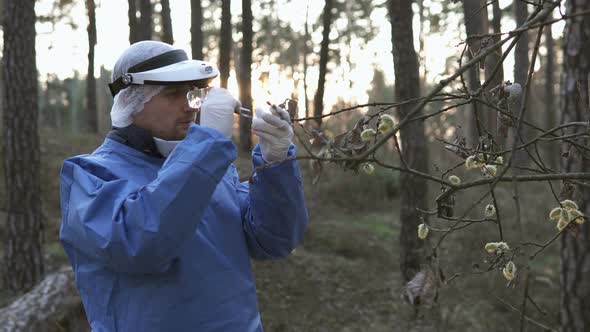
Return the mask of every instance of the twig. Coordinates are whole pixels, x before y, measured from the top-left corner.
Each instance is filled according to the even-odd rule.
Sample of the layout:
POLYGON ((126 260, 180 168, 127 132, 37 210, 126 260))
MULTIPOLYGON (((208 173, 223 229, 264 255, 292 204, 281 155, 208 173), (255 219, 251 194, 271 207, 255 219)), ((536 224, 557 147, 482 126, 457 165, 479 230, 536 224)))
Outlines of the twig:
MULTIPOLYGON (((525 319, 530 322, 547 331, 551 331, 558 332, 557 330, 543 324, 525 315, 524 314, 524 319, 525 319)), ((522 312, 511 304, 506 302, 496 295, 492 293, 491 295, 497 300, 501 303, 520 314, 522 312)))
POLYGON ((520 327, 519 331, 522 332, 524 331, 524 325, 526 309, 527 297, 528 299, 529 280, 530 274, 529 267, 527 266, 525 274, 525 283, 524 294, 522 303, 521 308, 520 323, 520 327))
POLYGON ((496 212, 497 221, 500 240, 503 241, 503 233, 501 220, 500 213, 500 209, 495 196, 494 189, 495 188, 490 188, 490 192, 492 197, 493 202, 496 212))

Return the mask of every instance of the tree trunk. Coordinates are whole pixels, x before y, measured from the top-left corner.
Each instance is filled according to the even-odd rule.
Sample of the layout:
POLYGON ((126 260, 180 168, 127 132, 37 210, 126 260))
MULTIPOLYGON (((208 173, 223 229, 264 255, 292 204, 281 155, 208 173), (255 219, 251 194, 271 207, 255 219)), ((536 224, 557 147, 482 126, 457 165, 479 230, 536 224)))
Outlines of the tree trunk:
MULTIPOLYGON (((514 78, 515 82, 520 84, 524 87, 528 75, 529 63, 528 51, 529 49, 529 40, 528 33, 522 33, 515 47, 515 55, 514 78)), ((528 10, 527 3, 522 1, 514 1, 515 11, 515 16, 517 27, 523 25, 528 17, 528 10)))
MULTIPOLYGON (((4 105, 3 104, 4 94, 4 76, 3 71, 4 70, 0 69, 0 106, 4 105)), ((0 107, 0 119, 3 118, 4 111, 4 107, 0 107)), ((3 68, 3 59, 4 58, 0 57, 0 68, 3 68)), ((4 1, 5 0, 0 0, 0 2, 4 1)), ((1 17, 0 20, 2 20, 1 17)))
MULTIPOLYGON (((489 87, 492 88, 499 85, 503 82, 503 70, 499 70, 492 78, 492 74, 496 66, 500 62, 501 56, 501 49, 487 56, 484 62, 485 67, 484 71, 486 80, 490 79, 489 87)), ((501 15, 501 12, 496 12, 495 8, 491 8, 493 16, 491 23, 488 18, 488 7, 486 6, 486 0, 481 0, 480 4, 482 7, 482 33, 496 33, 495 29, 500 30, 500 16, 496 17, 497 15, 501 15)), ((496 116, 496 112, 493 108, 484 106, 482 104, 483 112, 482 117, 484 122, 483 125, 490 134, 495 134, 497 125, 496 116)), ((500 36, 495 36, 485 40, 488 42, 493 43, 500 41, 500 36)), ((491 6, 497 6, 499 11, 499 2, 494 2, 491 6)), ((500 69, 502 66, 500 63, 500 69)))
MULTIPOLYGON (((588 222, 582 225, 576 225, 577 232, 565 232, 561 238, 561 300, 560 313, 561 331, 565 332, 576 331, 590 331, 590 272, 590 228, 588 222)), ((585 122, 590 120, 589 86, 590 60, 590 16, 585 15, 575 17, 567 21, 565 30, 563 95, 562 104, 564 123, 575 121, 585 122)), ((590 159, 587 154, 583 154, 566 142, 562 147, 562 151, 566 153, 562 159, 562 172, 583 172, 590 170, 590 159)), ((590 215, 590 189, 586 186, 565 182, 561 197, 572 199, 578 203, 579 210, 587 216, 590 215)), ((566 2, 566 14, 571 15, 577 12, 590 8, 590 0, 574 0, 566 2)), ((572 129, 564 130, 563 135, 579 134, 588 129, 581 127, 572 127, 572 129)), ((583 137, 574 140, 583 146, 590 146, 590 139, 583 137)))
POLYGON ((310 36, 308 24, 309 14, 309 1, 306 6, 306 12, 304 32, 303 49, 302 55, 303 57, 302 61, 303 63, 303 74, 304 96, 303 100, 305 104, 306 113, 305 117, 311 117, 312 115, 309 103, 307 91, 308 91, 307 80, 307 75, 308 65, 307 60, 309 52, 309 48, 310 36))
MULTIPOLYGON (((483 105, 475 101, 470 104, 470 109, 465 114, 465 133, 468 144, 475 147, 479 142, 479 138, 483 133, 481 130, 481 121, 484 119, 482 115, 484 111, 483 105)), ((482 34, 482 14, 479 1, 472 0, 470 1, 463 1, 463 7, 466 33, 467 37, 482 34)), ((481 87, 480 78, 480 66, 474 65, 466 72, 468 73, 467 86, 470 92, 475 92, 481 87)), ((480 39, 477 38, 468 40, 468 60, 471 60, 474 54, 478 52, 480 48, 480 39)))
POLYGON ((81 300, 75 285, 74 274, 69 267, 48 275, 30 291, 0 310, 0 325, 3 331, 23 332, 25 331, 48 332, 77 331, 81 332, 90 330, 81 300))
POLYGON ((96 96, 96 81, 94 75, 94 59, 95 47, 97 40, 96 28, 95 5, 94 0, 86 0, 85 2, 89 21, 87 29, 89 46, 88 59, 87 84, 86 89, 86 104, 85 106, 87 114, 88 124, 88 129, 93 133, 98 133, 98 120, 96 96))
POLYGON ((326 77, 327 69, 327 64, 329 60, 329 46, 330 40, 329 38, 333 14, 332 12, 334 5, 334 0, 325 0, 325 6, 324 6, 322 22, 323 28, 320 55, 319 72, 319 76, 317 90, 314 99, 314 116, 317 117, 316 122, 319 128, 322 123, 321 117, 323 113, 323 101, 326 77))
MULTIPOLYGON (((5 8, 4 4, 5 0, 0 0, 0 13, 4 13, 5 8)), ((3 24, 4 17, 2 16, 4 15, 0 15, 0 28, 2 28, 3 24)))
POLYGON ((44 269, 42 250, 43 236, 43 224, 41 211, 40 184, 40 155, 38 127, 38 98, 35 41, 36 36, 35 27, 36 17, 34 8, 35 0, 15 0, 5 2, 3 69, 3 78, 11 84, 4 84, 3 114, 4 128, 3 133, 5 181, 5 188, 10 188, 11 194, 6 196, 6 209, 4 269, 7 273, 4 277, 6 287, 13 291, 25 291, 31 288, 43 277, 44 269))
MULTIPOLYGON (((545 40, 545 44, 547 51, 544 68, 545 68, 545 91, 544 95, 545 113, 545 122, 544 127, 548 129, 557 125, 557 108, 556 95, 554 87, 555 81, 555 46, 552 34, 551 25, 544 28, 545 40)), ((558 156, 559 156, 558 146, 552 142, 547 145, 547 147, 544 161, 553 169, 557 169, 559 160, 558 156)), ((552 19, 554 15, 549 15, 548 20, 552 19)))
POLYGON ((425 15, 425 11, 424 0, 417 0, 418 7, 419 23, 419 31, 418 35, 419 41, 418 60, 419 66, 421 66, 422 71, 422 75, 420 81, 420 88, 421 94, 425 90, 426 82, 427 78, 428 70, 425 59, 425 35, 424 31, 425 21, 426 20, 425 15))
POLYGON ((162 8, 161 12, 162 22, 162 41, 172 45, 174 42, 173 36, 173 32, 171 20, 170 7, 169 0, 161 0, 161 4, 162 8))
MULTIPOLYGON (((519 39, 516 44, 514 54, 515 58, 514 73, 514 81, 522 86, 524 91, 525 84, 527 79, 530 62, 528 54, 529 48, 529 37, 527 31, 521 34, 519 39)), ((528 17, 528 3, 521 1, 514 1, 515 11, 515 18, 517 27, 519 27, 525 23, 528 17)), ((521 167, 525 166, 527 162, 527 154, 525 150, 520 150, 515 152, 514 162, 514 166, 521 167)), ((520 131, 520 133, 513 132, 511 140, 515 139, 521 144, 527 141, 528 131, 527 127, 523 126, 520 131)), ((527 112, 528 115, 524 115, 527 121, 531 121, 531 112, 527 112)), ((522 173, 521 169, 515 167, 514 172, 517 174, 522 173)), ((514 115, 517 116, 521 105, 520 104, 514 115)), ((524 92, 521 99, 522 101, 524 97, 524 92)))
POLYGON ((230 66, 232 42, 231 12, 231 0, 222 0, 222 10, 220 38, 219 60, 220 82, 220 87, 227 88, 228 81, 230 72, 230 66))
MULTIPOLYGON (((76 134, 80 133, 80 129, 79 118, 80 112, 84 112, 87 106, 83 104, 88 100, 88 92, 86 89, 86 95, 80 96, 78 92, 79 85, 81 85, 77 79, 65 79, 64 83, 67 93, 67 100, 69 107, 68 111, 69 115, 70 125, 69 125, 71 133, 76 134), (83 105, 81 109, 78 108, 79 100, 80 97, 82 97, 83 105)), ((40 101, 39 109, 42 110, 43 108, 40 101)), ((98 108, 98 103, 96 103, 96 108, 98 108)), ((44 123, 41 120, 40 123, 44 123)), ((87 88, 87 83, 85 88, 87 88)))
POLYGON ((200 0, 191 0, 191 40, 192 58, 194 59, 203 60, 203 35, 202 31, 203 17, 202 9, 200 0))
MULTIPOLYGON (((251 0, 242 0, 242 43, 240 79, 240 99, 243 107, 252 110, 252 93, 251 72, 253 45, 253 31, 252 26, 253 18, 251 6, 251 0)), ((241 147, 244 152, 250 152, 252 147, 251 130, 251 120, 252 119, 240 116, 239 118, 240 138, 240 143, 241 147)))
MULTIPOLYGON (((392 35, 392 45, 395 76, 395 95, 398 102, 409 100, 419 96, 419 68, 413 40, 411 0, 389 0, 388 6, 391 23, 392 35)), ((423 242, 417 238, 417 229, 421 221, 415 208, 427 209, 427 186, 425 180, 402 172, 400 176, 400 187, 404 189, 401 195, 401 209, 400 218, 401 222, 400 243, 401 250, 400 257, 401 270, 405 280, 410 281, 420 269, 422 261, 423 242)), ((428 158, 423 121, 414 121, 400 131, 402 155, 408 167, 421 172, 428 172, 428 158)), ((398 109, 399 118, 405 117, 412 108, 412 105, 405 105, 398 109)))
MULTIPOLYGON (((502 55, 501 48, 486 57, 486 80, 490 77, 495 67, 501 60, 502 55)), ((493 12, 492 27, 493 33, 501 33, 501 22, 502 14, 499 3, 500 2, 496 1, 492 4, 493 12)), ((503 135, 499 134, 501 123, 499 117, 499 113, 493 111, 495 124, 495 128, 493 128, 493 133, 495 133, 497 142, 502 149, 505 143, 503 135)), ((490 87, 493 88, 504 82, 504 73, 503 66, 501 63, 495 77, 491 79, 490 87)), ((492 43, 496 43, 500 41, 501 37, 499 36, 492 36, 492 43)))
MULTIPOLYGON (((3 70, 0 69, 0 106, 2 105, 3 101, 2 102, 3 98, 4 89, 3 84, 4 80, 3 75, 3 70)), ((0 13, 4 13, 4 1, 6 0, 0 0, 0 13)), ((4 16, 0 14, 0 28, 2 28, 3 24, 4 16)), ((0 118, 4 117, 3 116, 4 111, 3 107, 0 107, 0 118)), ((2 63, 3 59, 4 58, 0 57, 0 68, 4 68, 2 63)))
MULTIPOLYGON (((501 33, 501 22, 502 14, 500 6, 498 1, 494 1, 492 5, 492 9, 493 17, 491 24, 492 28, 492 32, 497 34, 501 33)), ((498 63, 502 55, 500 50, 497 52, 492 53, 486 57, 486 78, 490 76, 494 66, 498 63)), ((495 82, 502 83, 504 79, 504 75, 503 66, 500 66, 498 70, 497 76, 494 78, 495 82)), ((501 40, 500 36, 492 36, 493 44, 501 40)))
POLYGON ((128 11, 129 39, 130 45, 140 40, 139 31, 139 23, 137 17, 137 9, 136 0, 128 0, 128 11))
POLYGON ((140 40, 152 40, 152 6, 150 0, 140 0, 140 11, 139 30, 138 35, 140 40))

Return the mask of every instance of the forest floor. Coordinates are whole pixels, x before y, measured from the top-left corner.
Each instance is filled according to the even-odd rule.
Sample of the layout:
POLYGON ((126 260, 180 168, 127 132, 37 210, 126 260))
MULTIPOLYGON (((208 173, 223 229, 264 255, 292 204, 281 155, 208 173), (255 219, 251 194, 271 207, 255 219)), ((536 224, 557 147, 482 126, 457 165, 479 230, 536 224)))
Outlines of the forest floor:
MULTIPOLYGON (((415 323, 413 307, 402 300, 403 280, 400 273, 399 254, 399 181, 396 174, 375 172, 372 177, 330 169, 321 180, 319 188, 314 189, 309 182, 308 165, 301 163, 309 203, 310 223, 303 243, 291 256, 282 260, 253 262, 263 326, 267 332, 302 331, 411 331, 415 323)), ((438 331, 517 331, 519 326, 519 315, 496 299, 501 298, 519 307, 521 289, 507 288, 501 274, 494 272, 477 278, 466 275, 440 290, 440 316, 437 322, 438 331)), ((63 158, 89 152, 102 141, 102 136, 58 136, 44 132, 42 142, 42 180, 43 212, 46 223, 46 254, 49 271, 68 263, 57 239, 60 220, 58 175, 63 158)), ((549 326, 556 327, 559 303, 558 246, 553 244, 531 267, 536 276, 531 285, 536 304, 542 309, 530 315, 549 326)), ((496 230, 494 225, 482 226, 449 237, 447 248, 441 252, 445 272, 450 275, 458 271, 469 271, 476 263, 481 264, 485 259, 484 242, 495 237, 496 230)), ((527 236, 544 240, 552 234, 552 226, 543 222, 545 212, 540 209, 524 209, 523 218, 536 227, 528 228, 527 236)), ((540 190, 530 190, 531 194, 522 206, 537 206, 546 198, 540 196, 540 190)), ((236 162, 242 176, 248 173, 249 158, 243 156, 236 162)), ((0 286, 0 306, 11 300, 0 286)), ((508 189, 498 188, 500 192, 507 202, 511 199, 508 189)), ((5 202, 6 191, 0 182, 0 202, 5 202)), ((506 225, 508 230, 514 229, 515 225, 506 225)), ((431 197, 439 189, 433 187, 431 197)), ((535 331, 532 325, 528 330, 535 331)))
MULTIPOLYGON (((398 296, 392 296, 391 290, 401 287, 395 247, 397 231, 389 217, 395 211, 384 207, 373 213, 345 211, 331 204, 329 210, 317 204, 315 209, 310 210, 310 221, 304 242, 288 259, 269 261, 254 261, 253 263, 263 324, 265 331, 395 331, 394 307, 402 303, 398 296)), ((65 254, 57 239, 60 220, 58 174, 64 157, 90 152, 103 139, 91 136, 61 137, 46 135, 42 141, 42 156, 43 212, 46 223, 46 236, 45 251, 48 273, 67 263, 65 254)), ((0 287, 0 307, 11 301, 11 297, 0 287)), ((241 174, 248 173, 249 157, 237 161, 238 167, 244 169, 241 174)), ((0 199, 4 200, 6 193, 0 183, 0 199)))
POLYGON ((356 216, 352 215, 326 218, 312 218, 310 227, 303 245, 299 248, 285 261, 255 262, 255 273, 262 319, 266 331, 405 331, 397 322, 396 307, 403 305, 399 296, 392 294, 392 290, 400 289, 401 281, 398 267, 393 264, 397 261, 392 235, 395 231, 385 218, 386 213, 375 213, 371 215, 356 216))

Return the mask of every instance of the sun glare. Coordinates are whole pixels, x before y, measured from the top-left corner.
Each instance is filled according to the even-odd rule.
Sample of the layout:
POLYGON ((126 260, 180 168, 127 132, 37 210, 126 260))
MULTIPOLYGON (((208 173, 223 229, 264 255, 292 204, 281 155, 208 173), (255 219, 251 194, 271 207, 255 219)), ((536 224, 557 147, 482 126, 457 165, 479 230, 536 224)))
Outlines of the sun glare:
MULTIPOLYGON (((371 19, 378 28, 375 37, 371 40, 363 42, 353 39, 350 45, 342 46, 342 54, 348 54, 348 61, 341 60, 339 65, 331 70, 328 74, 324 100, 325 110, 329 111, 332 106, 342 102, 351 103, 367 103, 375 69, 384 71, 386 84, 391 85, 394 77, 391 47, 390 27, 386 9, 377 7, 371 15, 371 19)), ((49 24, 37 24, 37 59, 41 81, 49 74, 55 75, 61 79, 71 77, 76 71, 84 76, 87 66, 87 52, 88 48, 86 31, 87 19, 83 2, 76 2, 71 13, 74 22, 79 26, 75 29, 63 22, 57 24, 53 27, 49 24)), ((96 3, 98 42, 95 49, 95 76, 100 75, 101 66, 110 70, 121 52, 129 45, 126 2, 101 0, 96 3)), ((268 101, 276 103, 295 97, 301 100, 299 104, 300 115, 304 117, 305 109, 302 73, 295 72, 292 79, 275 64, 267 65, 254 63, 252 75, 252 92, 255 105, 268 101)), ((458 55, 460 51, 458 47, 460 31, 439 33, 430 33, 427 28, 424 33, 425 39, 424 59, 427 70, 426 82, 435 82, 441 79, 447 64, 447 58, 458 55)), ((316 21, 322 10, 322 1, 292 1, 281 7, 277 14, 279 18, 289 22, 295 31, 302 31, 305 20, 305 7, 309 5, 309 22, 316 21), (296 12, 302 15, 290 15, 296 12)), ((190 5, 188 1, 170 0, 175 46, 190 51, 190 5)), ((307 74, 308 96, 311 102, 317 85, 318 66, 309 66, 307 74)), ((53 1, 48 0, 37 1, 36 10, 39 15, 50 13, 53 1)), ((233 26, 237 26, 241 11, 241 2, 232 1, 233 26)), ((512 79, 514 59, 509 56, 505 62, 505 78, 512 79)), ((239 95, 238 84, 233 70, 229 82, 229 89, 235 96, 239 95)), ((502 20, 503 32, 514 28, 514 21, 506 17, 502 20)), ((321 32, 317 31, 312 35, 316 50, 321 40, 321 32)), ((452 22, 461 20, 460 16, 451 14, 449 18, 452 26, 456 26, 452 22)), ((557 37, 564 28, 555 24, 554 33, 557 37)), ((438 12, 443 10, 432 3, 431 12, 438 12)), ((345 21, 337 21, 336 25, 346 25, 345 21)), ((419 31, 414 21, 416 38, 419 31)), ((507 1, 502 0, 500 5, 505 6, 507 1)), ((214 63, 216 59, 205 59, 214 63)))

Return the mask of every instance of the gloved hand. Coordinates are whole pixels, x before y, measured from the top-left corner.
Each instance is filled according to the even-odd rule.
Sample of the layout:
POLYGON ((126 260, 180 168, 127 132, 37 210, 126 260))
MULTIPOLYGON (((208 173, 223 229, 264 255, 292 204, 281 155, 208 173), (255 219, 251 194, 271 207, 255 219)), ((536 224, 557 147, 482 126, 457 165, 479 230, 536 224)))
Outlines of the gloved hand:
POLYGON ((218 130, 226 136, 231 138, 234 122, 234 110, 240 108, 241 106, 240 102, 233 97, 228 90, 221 88, 211 88, 201 107, 200 121, 200 125, 218 130))
POLYGON ((261 150, 263 159, 268 162, 273 162, 282 160, 286 158, 290 146, 292 142, 293 132, 288 112, 284 109, 276 106, 272 106, 275 115, 268 110, 257 108, 252 124, 252 130, 259 138, 259 143, 261 150))

